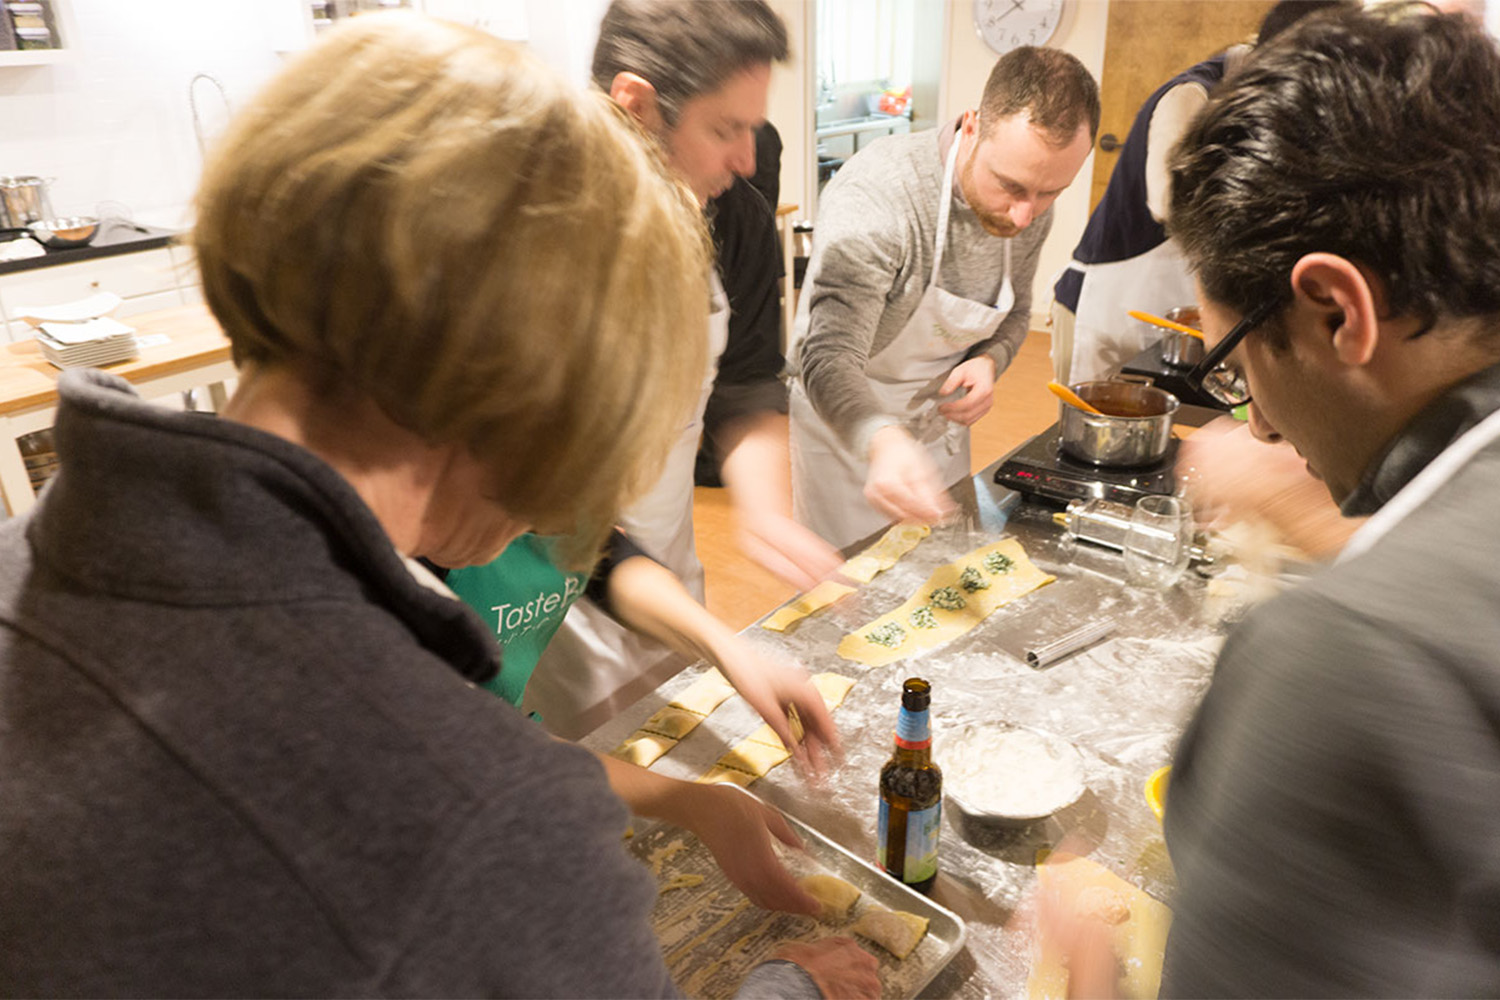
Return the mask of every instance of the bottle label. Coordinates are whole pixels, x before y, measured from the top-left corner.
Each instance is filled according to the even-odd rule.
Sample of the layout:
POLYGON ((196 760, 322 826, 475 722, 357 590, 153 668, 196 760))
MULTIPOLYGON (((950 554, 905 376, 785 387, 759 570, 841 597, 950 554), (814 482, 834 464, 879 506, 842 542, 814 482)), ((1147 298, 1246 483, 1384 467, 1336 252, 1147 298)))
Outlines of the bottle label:
POLYGON ((938 867, 938 846, 941 823, 941 801, 926 809, 910 811, 906 815, 905 855, 902 872, 892 871, 888 863, 887 849, 890 814, 890 804, 882 797, 879 807, 877 862, 881 868, 901 878, 903 882, 913 884, 922 882, 936 875, 938 867))
POLYGON ((913 712, 903 706, 898 715, 896 733, 896 745, 906 749, 925 749, 931 746, 931 734, 928 710, 913 712))

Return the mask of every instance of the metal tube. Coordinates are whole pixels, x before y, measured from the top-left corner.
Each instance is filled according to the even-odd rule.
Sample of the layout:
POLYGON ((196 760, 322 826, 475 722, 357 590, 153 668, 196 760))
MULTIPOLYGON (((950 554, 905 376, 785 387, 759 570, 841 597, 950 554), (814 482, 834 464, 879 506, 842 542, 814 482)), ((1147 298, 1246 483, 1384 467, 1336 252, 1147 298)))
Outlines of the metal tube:
POLYGON ((1115 630, 1116 625, 1112 619, 1105 619, 1076 629, 1056 639, 1027 650, 1024 655, 1027 663, 1035 669, 1041 669, 1103 638, 1115 630))

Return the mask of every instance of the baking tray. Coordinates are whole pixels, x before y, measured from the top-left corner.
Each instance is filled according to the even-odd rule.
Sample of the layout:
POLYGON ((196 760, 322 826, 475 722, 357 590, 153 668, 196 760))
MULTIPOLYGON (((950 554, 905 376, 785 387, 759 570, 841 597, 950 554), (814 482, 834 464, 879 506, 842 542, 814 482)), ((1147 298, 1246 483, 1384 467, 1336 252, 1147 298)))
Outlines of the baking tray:
POLYGON ((807 916, 765 910, 755 906, 725 878, 707 847, 692 834, 668 823, 637 824, 627 846, 656 876, 659 892, 651 919, 671 975, 678 986, 688 996, 710 998, 732 997, 751 968, 763 961, 781 944, 849 933, 849 927, 872 905, 914 913, 930 920, 927 934, 905 960, 899 960, 871 941, 855 938, 878 959, 883 997, 910 998, 920 993, 964 945, 967 930, 961 917, 892 879, 789 814, 785 817, 803 841, 806 853, 776 846, 783 862, 796 877, 827 872, 860 887, 863 894, 844 921, 828 924, 807 916))

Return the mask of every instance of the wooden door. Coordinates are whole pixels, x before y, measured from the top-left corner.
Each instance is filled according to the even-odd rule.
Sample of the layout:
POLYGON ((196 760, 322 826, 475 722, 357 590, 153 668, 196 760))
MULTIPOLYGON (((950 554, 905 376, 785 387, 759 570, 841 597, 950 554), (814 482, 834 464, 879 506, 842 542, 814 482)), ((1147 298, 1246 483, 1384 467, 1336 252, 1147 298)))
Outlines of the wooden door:
POLYGON ((1110 0, 1101 85, 1102 114, 1093 172, 1090 206, 1091 210, 1102 197, 1119 152, 1106 150, 1112 138, 1122 145, 1142 104, 1164 81, 1230 45, 1252 40, 1264 16, 1276 0, 1110 0))

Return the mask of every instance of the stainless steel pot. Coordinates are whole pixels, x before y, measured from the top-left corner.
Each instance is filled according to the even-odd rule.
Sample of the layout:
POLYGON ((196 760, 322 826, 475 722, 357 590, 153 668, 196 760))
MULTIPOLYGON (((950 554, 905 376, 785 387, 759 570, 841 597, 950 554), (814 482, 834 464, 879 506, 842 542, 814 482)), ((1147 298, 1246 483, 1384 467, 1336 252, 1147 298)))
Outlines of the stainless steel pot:
POLYGON ((1061 447, 1068 456, 1092 465, 1115 468, 1128 468, 1153 464, 1164 456, 1170 444, 1173 418, 1180 404, 1174 395, 1151 385, 1145 377, 1120 376, 1117 380, 1078 383, 1069 387, 1088 403, 1103 411, 1104 415, 1095 415, 1063 402, 1059 402, 1061 447))
MULTIPOLYGON (((1190 369, 1201 361, 1205 353, 1202 339, 1189 334, 1163 328, 1162 349, 1163 360, 1171 367, 1190 369)), ((1172 308, 1163 318, 1197 329, 1201 329, 1200 313, 1196 306, 1172 308)))

